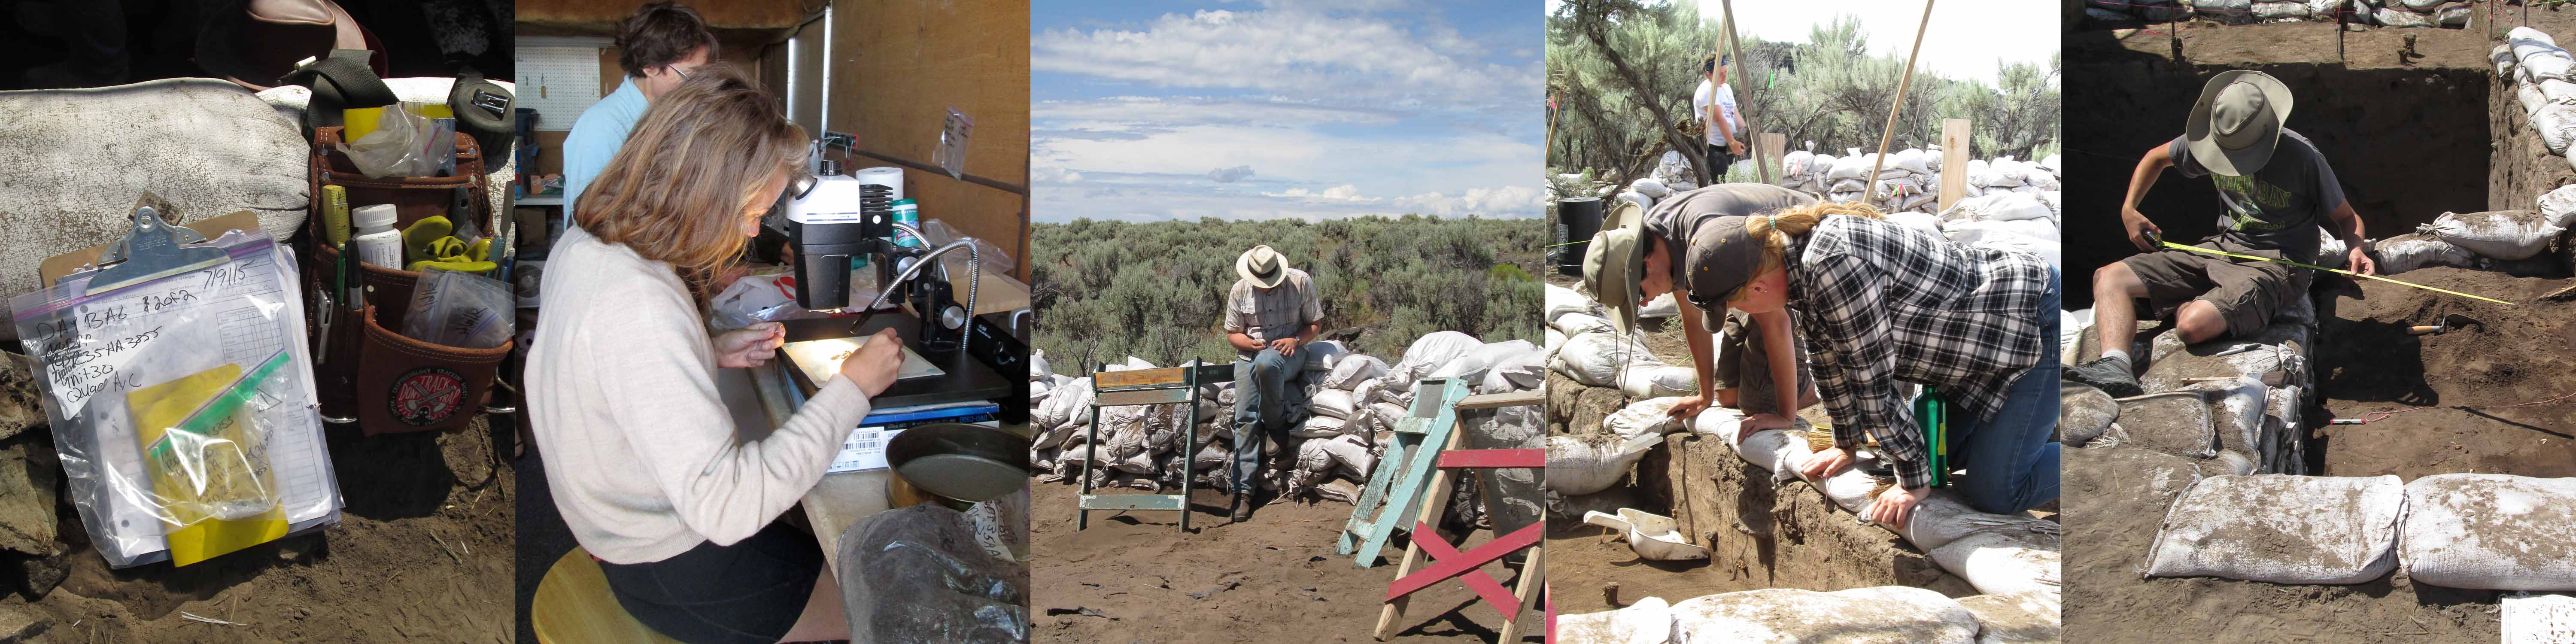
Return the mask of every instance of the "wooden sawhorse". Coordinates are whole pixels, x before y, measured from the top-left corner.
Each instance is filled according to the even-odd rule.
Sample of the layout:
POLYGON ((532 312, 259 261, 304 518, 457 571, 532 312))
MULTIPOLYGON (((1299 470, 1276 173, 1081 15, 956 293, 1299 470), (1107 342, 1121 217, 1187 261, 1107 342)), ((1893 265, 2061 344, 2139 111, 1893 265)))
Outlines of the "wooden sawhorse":
MULTIPOLYGON (((1544 512, 1537 522, 1462 553, 1437 535, 1433 522, 1439 520, 1452 492, 1451 475, 1455 469, 1545 468, 1545 449, 1460 450, 1464 432, 1450 432, 1437 460, 1437 472, 1432 475, 1408 537, 1409 544, 1398 570, 1398 579, 1391 584, 1373 636, 1382 642, 1393 634, 1396 621, 1401 619, 1411 594, 1450 578, 1458 578, 1501 613, 1504 620, 1497 644, 1517 641, 1522 627, 1521 613, 1544 588, 1545 574, 1542 540, 1545 523, 1544 512), (1529 550, 1517 580, 1517 591, 1509 591, 1479 567, 1524 549, 1529 550), (1438 562, 1416 573, 1426 554, 1438 562)), ((1458 411, 1544 404, 1544 392, 1526 391, 1469 396, 1457 401, 1452 411, 1458 411)), ((1455 418, 1452 412, 1441 417, 1455 418)))

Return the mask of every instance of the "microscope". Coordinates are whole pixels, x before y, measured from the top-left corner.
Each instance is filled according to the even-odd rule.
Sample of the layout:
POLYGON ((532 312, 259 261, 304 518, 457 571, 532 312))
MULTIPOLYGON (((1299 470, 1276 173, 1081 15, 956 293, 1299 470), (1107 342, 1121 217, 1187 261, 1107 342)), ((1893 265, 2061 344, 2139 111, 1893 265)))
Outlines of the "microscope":
POLYGON ((981 267, 975 239, 964 237, 934 248, 913 224, 895 221, 892 203, 901 197, 902 172, 895 168, 873 168, 845 174, 840 161, 824 159, 813 176, 801 177, 787 189, 786 234, 795 254, 793 271, 799 307, 820 311, 842 310, 850 306, 850 279, 854 259, 867 259, 882 290, 854 311, 863 315, 853 332, 890 301, 908 305, 921 318, 920 337, 913 339, 924 354, 951 354, 967 347, 981 267), (964 304, 958 302, 947 267, 936 259, 961 247, 968 255, 968 287, 964 304), (899 243, 900 236, 920 242, 909 245, 899 243))

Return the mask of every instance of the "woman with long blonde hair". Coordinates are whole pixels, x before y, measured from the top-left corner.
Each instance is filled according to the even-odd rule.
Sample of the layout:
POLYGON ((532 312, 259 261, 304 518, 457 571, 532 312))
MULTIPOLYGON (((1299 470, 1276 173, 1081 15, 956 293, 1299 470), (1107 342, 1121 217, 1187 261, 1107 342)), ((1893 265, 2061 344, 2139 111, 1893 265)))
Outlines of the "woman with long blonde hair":
MULTIPOLYGON (((2050 439, 2059 408, 2058 272, 2041 257, 2027 253, 1954 243, 1934 233, 1888 221, 1867 204, 1820 202, 1804 193, 1765 184, 1720 184, 1676 195, 1637 217, 1633 208, 1594 237, 1585 260, 1586 283, 1624 329, 1634 318, 1637 302, 1673 292, 1697 365, 1712 363, 1706 331, 1730 309, 1747 312, 1770 338, 1773 356, 1786 356, 1788 326, 1800 332, 1820 399, 1833 421, 1834 447, 1818 451, 1801 470, 1808 480, 1820 480, 1854 463, 1852 452, 1872 438, 1895 481, 1870 509, 1870 519, 1901 527, 1934 482, 1932 451, 1899 387, 1900 381, 1924 385, 1938 399, 1965 412, 1966 422, 1952 422, 1946 454, 1969 474, 1955 485, 1970 506, 1988 513, 2016 513, 2057 498, 2059 445, 2050 439)), ((1706 408, 1710 367, 1701 366, 1702 397, 1686 398, 1673 412, 1684 417, 1706 408)), ((1786 428, 1787 417, 1768 414, 1747 419, 1749 430, 1786 428)))
POLYGON ((814 536, 777 520, 822 478, 845 437, 895 378, 901 344, 887 333, 874 336, 784 425, 762 435, 741 435, 715 388, 716 369, 764 365, 784 339, 775 322, 709 337, 702 311, 716 276, 732 263, 805 158, 805 134, 786 119, 779 102, 730 65, 705 66, 655 102, 608 166, 579 198, 576 228, 553 247, 541 289, 547 298, 526 365, 531 422, 553 499, 580 544, 598 559, 618 601, 640 622, 683 642, 767 642, 847 639, 841 596, 814 536))

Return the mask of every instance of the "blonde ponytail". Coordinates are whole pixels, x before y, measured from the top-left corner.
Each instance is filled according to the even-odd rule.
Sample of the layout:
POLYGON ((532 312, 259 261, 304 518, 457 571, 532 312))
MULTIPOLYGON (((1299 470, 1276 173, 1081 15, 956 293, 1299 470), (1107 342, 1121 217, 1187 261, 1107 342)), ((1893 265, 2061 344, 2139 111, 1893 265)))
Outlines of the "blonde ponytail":
MULTIPOLYGON (((1766 275, 1785 266, 1785 254, 1791 237, 1807 235, 1827 215, 1840 215, 1884 220, 1885 216, 1868 203, 1820 201, 1815 203, 1789 208, 1772 215, 1756 215, 1748 217, 1746 228, 1748 233, 1764 240, 1763 256, 1754 276, 1766 275)), ((1741 298, 1746 291, 1739 291, 1736 297, 1741 298)))

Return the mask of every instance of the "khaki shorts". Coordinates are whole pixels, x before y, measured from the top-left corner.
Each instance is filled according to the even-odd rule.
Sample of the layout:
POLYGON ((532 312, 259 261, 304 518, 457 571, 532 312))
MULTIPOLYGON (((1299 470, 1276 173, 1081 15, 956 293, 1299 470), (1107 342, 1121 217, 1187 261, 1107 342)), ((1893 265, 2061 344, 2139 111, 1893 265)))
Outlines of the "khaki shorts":
MULTIPOLYGON (((1796 410, 1777 410, 1777 394, 1764 341, 1747 314, 1731 311, 1715 339, 1717 343, 1714 389, 1739 389, 1737 406, 1747 414, 1775 413, 1785 416, 1795 414, 1796 410)), ((1796 358, 1797 380, 1801 399, 1813 390, 1812 374, 1805 359, 1803 341, 1792 332, 1792 355, 1796 358)))
POLYGON ((2161 315, 2194 300, 2208 301, 2224 318, 2229 336, 2249 335, 2268 326, 2269 321, 2306 290, 2309 271, 2276 263, 2237 259, 2177 249, 2132 256, 2121 261, 2144 283, 2151 307, 2161 315))

